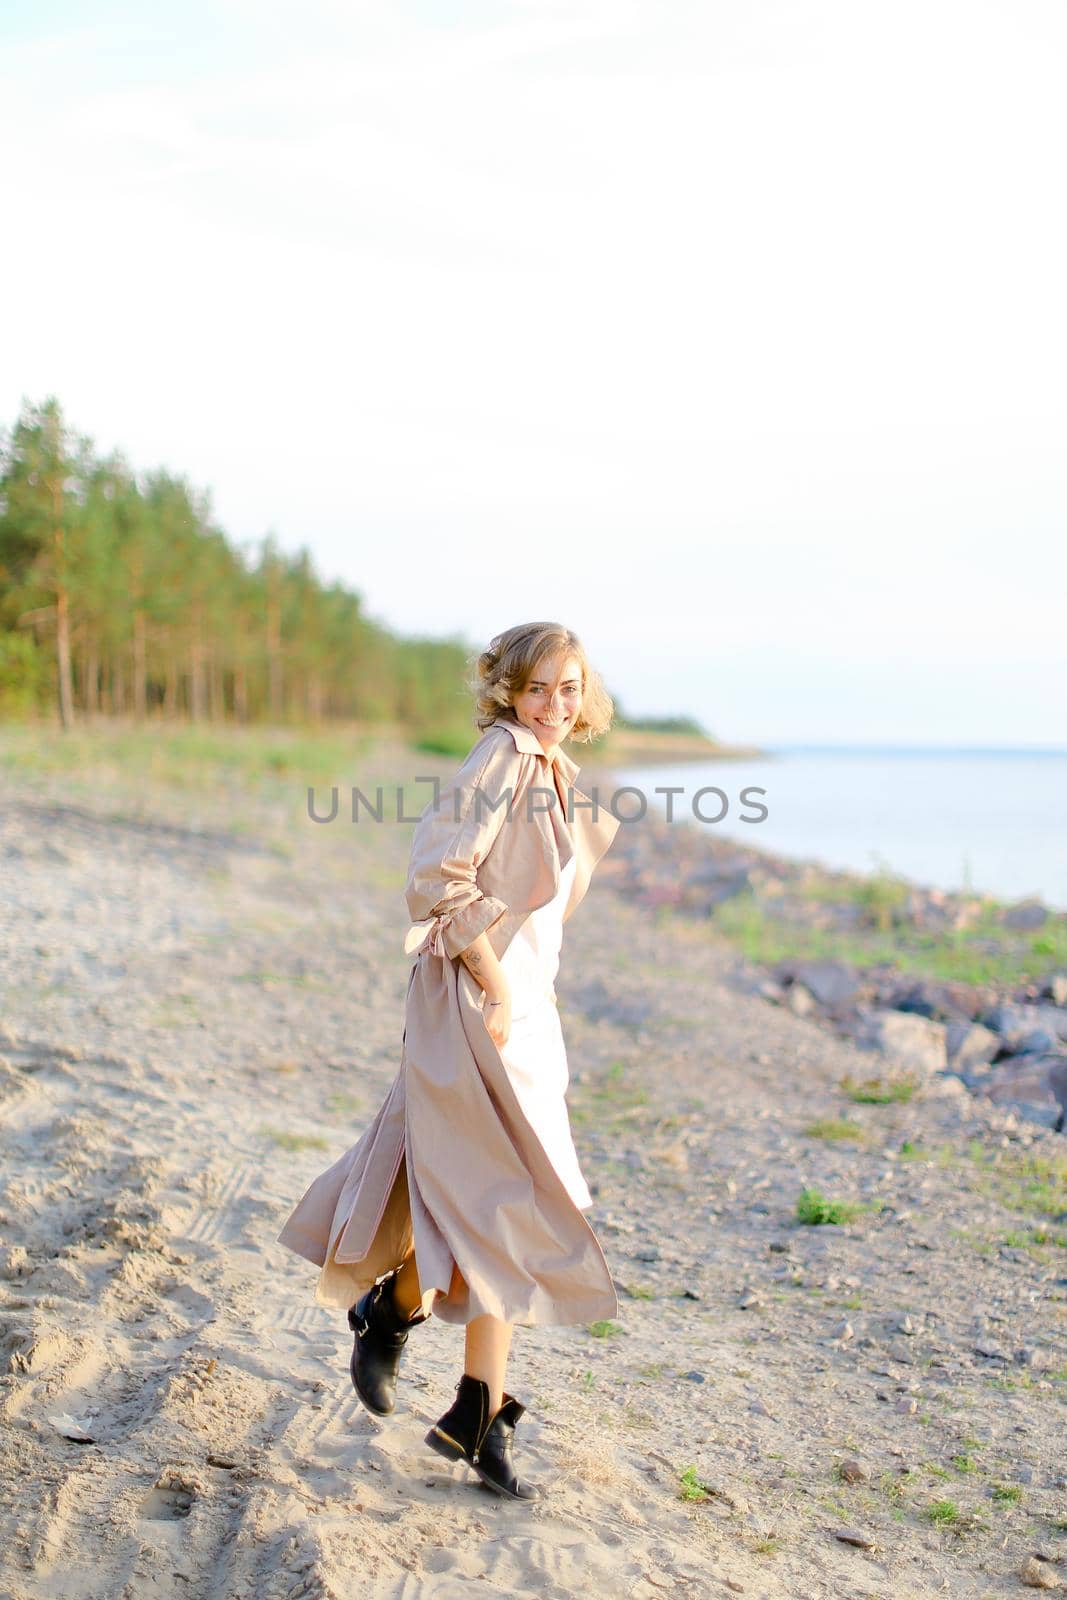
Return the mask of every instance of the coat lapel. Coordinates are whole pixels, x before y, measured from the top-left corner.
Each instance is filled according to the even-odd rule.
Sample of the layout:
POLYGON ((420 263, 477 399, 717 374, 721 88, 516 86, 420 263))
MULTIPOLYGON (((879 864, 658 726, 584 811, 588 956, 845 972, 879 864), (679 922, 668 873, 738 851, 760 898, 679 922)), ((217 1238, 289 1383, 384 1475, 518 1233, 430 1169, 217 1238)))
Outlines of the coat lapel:
MULTIPOLYGON (((595 816, 591 798, 575 787, 574 781, 581 769, 578 764, 558 748, 552 759, 553 773, 559 804, 551 813, 557 848, 555 867, 555 885, 558 889, 560 872, 573 854, 577 857, 576 868, 563 918, 564 923, 584 897, 597 864, 610 846, 619 827, 619 821, 606 806, 598 803, 595 816), (568 808, 574 813, 568 821, 568 808)), ((534 732, 509 715, 500 715, 495 722, 510 731, 519 750, 540 758, 545 768, 550 762, 534 732)), ((547 788, 547 773, 539 780, 547 788)))

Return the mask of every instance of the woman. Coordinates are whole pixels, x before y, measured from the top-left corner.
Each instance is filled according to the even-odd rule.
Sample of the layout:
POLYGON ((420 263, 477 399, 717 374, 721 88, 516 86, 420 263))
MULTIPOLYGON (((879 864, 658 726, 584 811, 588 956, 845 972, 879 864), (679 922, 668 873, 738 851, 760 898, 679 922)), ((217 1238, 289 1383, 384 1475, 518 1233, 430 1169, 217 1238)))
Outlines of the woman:
POLYGON ((449 1459, 466 1461, 491 1488, 516 1499, 539 1500, 541 1492, 517 1478, 511 1455, 514 1427, 525 1407, 503 1388, 513 1325, 580 1323, 618 1313, 614 1283, 595 1234, 582 1213, 592 1203, 574 1151, 565 1101, 568 1069, 553 987, 563 929, 620 825, 611 813, 572 786, 579 767, 558 748, 565 737, 586 743, 609 727, 613 706, 575 633, 554 623, 515 626, 495 638, 476 663, 477 725, 484 731, 455 777, 421 813, 413 837, 405 900, 414 920, 404 947, 417 955, 408 984, 400 1069, 385 1101, 361 1139, 309 1187, 277 1238, 321 1267, 316 1300, 346 1308, 354 1339, 350 1373, 360 1399, 379 1416, 393 1411, 399 1363, 410 1329, 431 1314, 466 1326, 465 1361, 454 1404, 427 1433, 426 1443, 449 1459))

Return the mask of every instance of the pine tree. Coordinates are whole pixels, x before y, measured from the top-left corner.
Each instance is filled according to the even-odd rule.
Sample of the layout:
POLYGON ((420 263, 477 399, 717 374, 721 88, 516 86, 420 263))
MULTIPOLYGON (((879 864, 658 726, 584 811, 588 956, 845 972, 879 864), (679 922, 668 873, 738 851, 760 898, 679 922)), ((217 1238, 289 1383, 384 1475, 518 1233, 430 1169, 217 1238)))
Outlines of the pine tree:
POLYGON ((58 400, 50 396, 39 407, 25 402, 20 417, 0 448, 0 567, 4 573, 7 607, 14 611, 17 624, 55 628, 58 707, 64 729, 74 723, 74 693, 71 646, 72 597, 77 592, 87 533, 86 492, 92 469, 91 441, 67 428, 58 400))

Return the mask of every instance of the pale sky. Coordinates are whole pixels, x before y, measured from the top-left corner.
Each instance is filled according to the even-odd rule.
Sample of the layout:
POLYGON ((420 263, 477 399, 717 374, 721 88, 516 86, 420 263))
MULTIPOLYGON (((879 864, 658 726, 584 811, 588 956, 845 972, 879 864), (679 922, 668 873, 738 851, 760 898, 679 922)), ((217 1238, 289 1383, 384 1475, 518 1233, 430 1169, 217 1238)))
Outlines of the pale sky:
POLYGON ((1066 745, 1067 351, 1067 14, 1060 0, 695 0, 497 0, 481 4, 185 0, 179 5, 7 0, 0 23, 0 132, 4 156, 0 421, 54 391, 74 425, 140 468, 167 465, 211 490, 219 522, 239 544, 274 530, 285 548, 310 547, 320 573, 361 590, 369 613, 402 632, 461 633, 477 645, 516 621, 554 619, 575 628, 627 711, 693 714, 726 740, 1066 745))

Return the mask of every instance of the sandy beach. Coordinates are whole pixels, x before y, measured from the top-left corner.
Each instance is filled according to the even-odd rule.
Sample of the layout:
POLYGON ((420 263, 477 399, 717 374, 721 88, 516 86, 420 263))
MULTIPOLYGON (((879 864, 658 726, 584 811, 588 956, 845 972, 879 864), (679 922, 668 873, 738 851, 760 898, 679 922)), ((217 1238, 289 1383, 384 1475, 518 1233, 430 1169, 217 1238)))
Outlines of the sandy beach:
MULTIPOLYGON (((462 1334, 434 1318, 411 1334, 392 1418, 370 1416, 351 1390, 345 1318, 313 1304, 315 1270, 273 1240, 308 1181, 360 1135, 397 1069, 409 959, 402 952, 407 825, 308 820, 302 780, 180 791, 100 768, 88 779, 0 772, 0 1234, 1 1598, 412 1600, 416 1597, 727 1596, 900 1600, 942 1594, 981 1600, 1067 1584, 1067 1215, 1043 1210, 1032 1176, 1063 1160, 1063 1139, 937 1073, 906 1103, 854 1103, 840 1082, 870 1074, 870 1057, 808 1018, 738 988, 736 951, 707 924, 633 902, 607 864, 566 930, 557 989, 570 1062, 574 1138, 596 1202, 590 1214, 619 1287, 621 1318, 611 1326, 516 1330, 506 1384, 528 1407, 516 1435, 516 1463, 546 1494, 532 1509, 504 1501, 424 1447, 425 1428, 449 1405, 462 1365, 462 1334), (806 1188, 864 1207, 845 1224, 797 1223, 797 1200, 806 1188)), ((363 788, 450 764, 385 745, 359 773, 363 788)))

